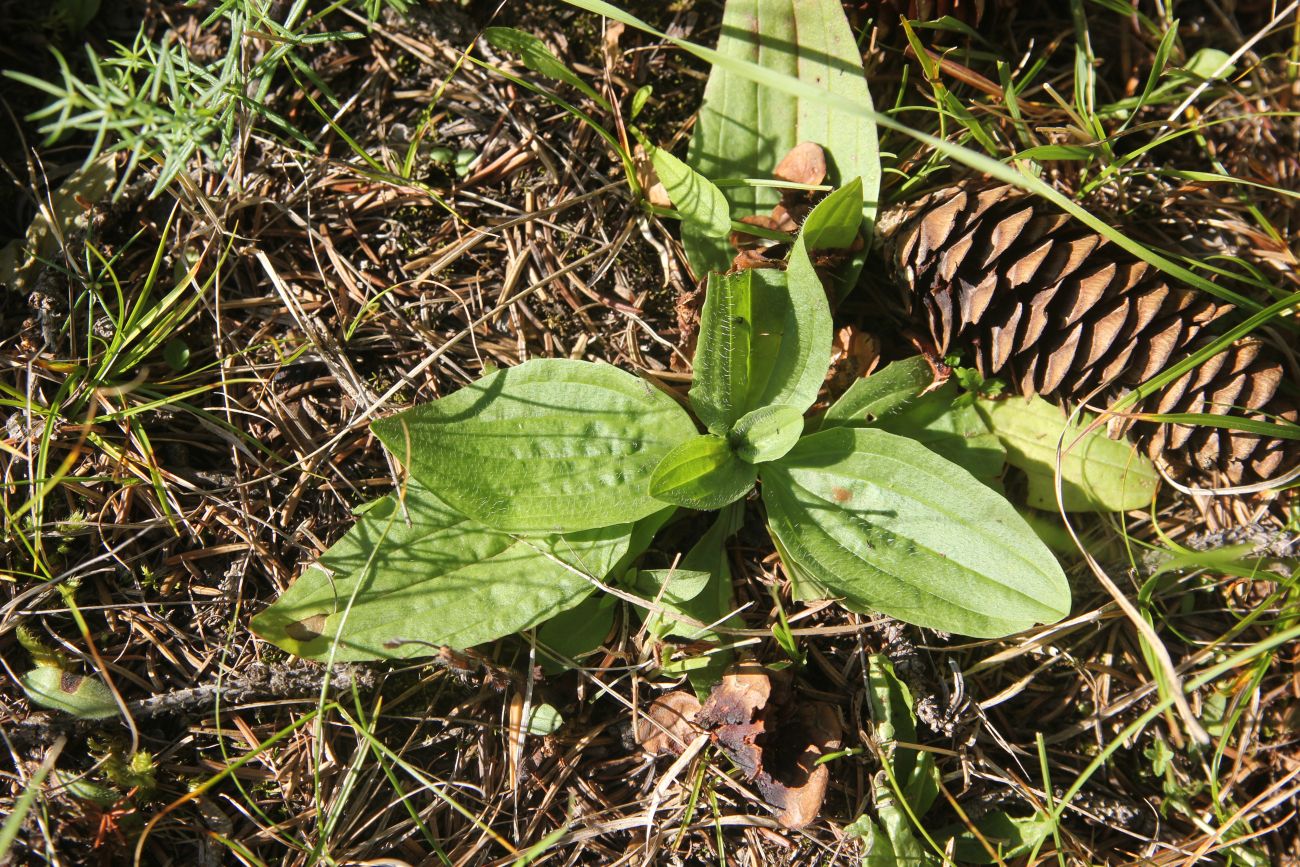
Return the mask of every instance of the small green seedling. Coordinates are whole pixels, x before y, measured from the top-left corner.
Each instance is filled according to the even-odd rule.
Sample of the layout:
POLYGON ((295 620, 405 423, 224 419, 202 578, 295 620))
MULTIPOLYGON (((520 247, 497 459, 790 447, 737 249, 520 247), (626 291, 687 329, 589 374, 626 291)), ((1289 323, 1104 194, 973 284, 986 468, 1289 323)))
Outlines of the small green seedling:
MULTIPOLYGON (((912 623, 978 637, 1001 636, 1064 617, 1071 605, 1068 583, 1056 559, 997 490, 942 454, 942 446, 968 439, 950 419, 917 417, 899 428, 931 443, 885 429, 906 415, 918 378, 888 368, 880 375, 909 393, 895 399, 853 390, 815 422, 804 420, 825 379, 831 358, 832 321, 825 290, 812 262, 821 242, 856 238, 862 190, 856 181, 826 197, 810 214, 783 267, 712 275, 708 283, 688 410, 649 381, 602 363, 544 358, 489 374, 458 392, 373 423, 373 431, 411 475, 403 490, 366 512, 356 527, 253 623, 258 633, 297 654, 336 660, 413 655, 444 645, 462 648, 529 628, 581 603, 608 578, 620 582, 675 509, 721 510, 759 490, 771 536, 801 594, 836 598, 853 610, 882 612, 912 623), (893 402, 895 414, 874 414, 893 402)), ((719 580, 718 556, 691 556, 679 575, 643 575, 645 597, 660 589, 659 623, 719 580)))

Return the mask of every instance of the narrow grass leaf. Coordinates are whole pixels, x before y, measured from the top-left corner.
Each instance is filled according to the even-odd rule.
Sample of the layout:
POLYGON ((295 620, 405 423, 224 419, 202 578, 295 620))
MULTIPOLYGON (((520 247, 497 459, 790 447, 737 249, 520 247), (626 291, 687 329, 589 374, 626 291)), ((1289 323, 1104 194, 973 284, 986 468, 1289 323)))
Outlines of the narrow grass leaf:
POLYGON ((574 87, 606 110, 610 107, 608 101, 550 51, 542 40, 533 35, 512 27, 487 27, 482 34, 492 47, 518 56, 527 68, 539 74, 574 87))

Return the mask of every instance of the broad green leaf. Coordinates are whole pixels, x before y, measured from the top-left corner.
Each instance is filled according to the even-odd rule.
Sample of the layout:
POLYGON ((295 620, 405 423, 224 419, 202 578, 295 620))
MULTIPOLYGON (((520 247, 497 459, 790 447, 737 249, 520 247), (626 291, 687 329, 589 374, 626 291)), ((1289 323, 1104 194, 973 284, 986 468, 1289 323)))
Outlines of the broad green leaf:
POLYGON ((712 433, 723 435, 745 414, 768 405, 790 405, 802 414, 814 402, 829 366, 833 328, 829 307, 819 280, 805 254, 798 269, 792 264, 789 273, 773 269, 750 269, 733 275, 711 276, 706 290, 690 400, 698 415, 712 433))
MULTIPOLYGON (((810 295, 815 291, 818 297, 842 297, 852 288, 864 257, 858 253, 852 256, 847 274, 842 269, 828 276, 829 283, 824 285, 823 278, 812 265, 811 254, 818 250, 841 249, 849 247, 857 235, 861 221, 861 210, 855 210, 861 203, 861 179, 855 179, 852 183, 833 192, 816 205, 806 219, 788 257, 787 274, 792 296, 804 286, 810 295)), ((829 368, 830 359, 828 342, 826 361, 829 368)), ((822 379, 826 372, 823 368, 822 379)))
POLYGON ((1006 500, 962 469, 909 439, 878 430, 837 427, 805 438, 780 461, 764 466, 762 491, 771 530, 792 560, 851 607, 875 610, 918 625, 978 637, 999 637, 1065 616, 1070 604, 1068 582, 1053 556, 1006 500))
POLYGON ((754 318, 753 307, 754 294, 753 285, 756 281, 768 279, 752 270, 745 270, 735 274, 710 273, 707 280, 705 300, 701 312, 700 331, 693 363, 693 382, 688 396, 697 416, 711 432, 721 435, 728 433, 736 421, 748 411, 754 318))
POLYGON ((789 300, 785 320, 781 325, 780 338, 775 337, 776 322, 767 323, 765 313, 772 303, 763 297, 768 286, 755 292, 756 328, 752 383, 767 381, 767 387, 751 400, 751 408, 784 403, 804 412, 814 403, 830 367, 833 323, 823 285, 800 239, 793 246, 783 280, 789 300), (764 369, 770 371, 765 378, 757 374, 764 369))
POLYGON ((740 460, 726 439, 713 434, 697 436, 683 443, 663 458, 651 477, 649 489, 652 496, 675 505, 702 510, 716 510, 742 497, 752 489, 757 475, 757 468, 740 460))
POLYGON ((596 91, 550 51, 541 39, 518 29, 509 27, 488 27, 482 33, 488 43, 498 50, 519 56, 527 68, 539 74, 572 86, 604 108, 609 109, 609 103, 596 91))
POLYGON ((412 482, 401 501, 395 493, 364 513, 355 526, 292 584, 273 605, 253 618, 252 627, 260 636, 297 655, 317 659, 353 660, 416 657, 435 653, 443 645, 463 649, 532 627, 581 602, 594 588, 587 575, 601 579, 628 548, 632 527, 628 524, 567 534, 526 538, 495 531, 456 512, 431 493, 412 482), (331 646, 337 636, 339 645, 331 657, 331 646))
POLYGON ((889 365, 877 373, 855 382, 821 419, 818 430, 837 426, 874 427, 914 439, 983 480, 991 482, 1002 474, 1005 462, 1005 451, 977 411, 970 404, 957 404, 958 391, 955 384, 949 383, 933 391, 926 391, 933 383, 933 371, 923 357, 915 356, 889 365))
POLYGON ((1006 452, 999 439, 992 433, 980 414, 971 403, 955 403, 959 393, 956 385, 951 382, 936 390, 919 396, 898 411, 873 422, 870 426, 913 439, 943 457, 962 467, 977 478, 990 483, 1002 475, 1006 461, 1006 452))
POLYGON ((649 151, 651 160, 659 179, 673 204, 684 221, 695 230, 714 237, 727 238, 732 228, 728 202, 719 188, 703 175, 697 172, 663 148, 651 147, 649 151))
MULTIPOLYGON (((698 628, 684 622, 650 613, 642 613, 651 627, 664 637, 675 635, 693 642, 703 641, 723 644, 727 638, 709 627, 716 625, 739 627, 744 625, 732 612, 735 608, 732 589, 732 576, 725 542, 738 531, 743 523, 745 507, 742 501, 725 507, 711 526, 681 561, 677 570, 679 576, 684 572, 708 575, 705 585, 686 600, 661 599, 661 606, 705 625, 698 628)), ((713 685, 717 683, 734 657, 733 651, 725 648, 666 662, 662 671, 669 676, 686 674, 698 696, 706 696, 713 685)), ((682 594, 695 590, 679 577, 680 585, 676 592, 682 594)))
POLYGON ((876 825, 868 815, 864 814, 844 829, 848 834, 862 841, 862 852, 861 867, 899 867, 899 863, 888 835, 876 825))
MULTIPOLYGON (((690 603, 702 594, 712 578, 711 572, 676 568, 671 569, 639 570, 631 586, 637 594, 669 611, 697 619, 688 610, 690 603)), ((649 609, 644 610, 647 631, 656 638, 661 639, 670 635, 685 635, 693 638, 705 631, 684 621, 649 609)))
POLYGON ((1016 398, 998 401, 983 399, 976 402, 976 407, 992 432, 1002 441, 1007 453, 1007 461, 1025 472, 1029 480, 1028 504, 1036 508, 1057 510, 1054 482, 1058 441, 1063 449, 1061 464, 1063 502, 1067 511, 1123 511, 1144 508, 1150 504, 1160 480, 1152 462, 1127 442, 1109 439, 1101 427, 1085 435, 1078 443, 1074 442, 1092 420, 1092 416, 1082 413, 1079 422, 1067 427, 1067 417, 1063 411, 1042 398, 1034 397, 1027 400, 1016 398))
POLYGON ((559 657, 576 660, 598 649, 610 633, 618 600, 614 595, 599 593, 587 597, 577 605, 554 616, 541 625, 537 632, 537 642, 545 648, 539 650, 540 665, 545 673, 554 674, 567 670, 567 665, 559 657))
POLYGON ((446 397, 373 423, 372 429, 387 448, 408 467, 410 475, 459 512, 496 529, 513 532, 569 532, 632 522, 664 508, 649 492, 649 477, 666 454, 697 434, 689 415, 670 397, 642 379, 608 365, 558 359, 539 359, 491 374, 446 397))
POLYGON ((751 464, 758 464, 776 460, 785 455, 795 444, 803 433, 804 424, 802 411, 795 407, 783 405, 771 405, 751 411, 738 421, 733 432, 737 455, 744 461, 751 464))
POLYGON ((959 864, 986 864, 1003 863, 1027 854, 1039 846, 1052 834, 1054 823, 1050 815, 1038 813, 1028 817, 1013 817, 998 809, 973 821, 984 841, 982 842, 965 824, 957 823, 935 831, 934 836, 943 846, 945 841, 952 840, 952 856, 959 864), (996 857, 987 850, 985 843, 993 847, 996 857))
POLYGON ((1184 70, 1199 78, 1209 80, 1224 77, 1229 77, 1235 72, 1236 66, 1230 62, 1231 56, 1219 49, 1206 47, 1196 51, 1184 66, 1184 70))
POLYGON ((81 719, 101 719, 116 716, 120 710, 111 692, 99 679, 75 674, 50 666, 38 666, 20 677, 22 688, 31 702, 42 707, 63 711, 81 719))
POLYGON ((858 237, 862 222, 862 178, 855 178, 844 186, 834 191, 820 201, 809 214, 800 229, 800 239, 808 251, 850 248, 858 237))
POLYGON ((629 113, 630 119, 635 120, 640 114, 653 92, 653 86, 647 84, 639 88, 633 95, 631 100, 629 113))
POLYGON ((934 379, 933 370, 925 358, 920 355, 891 363, 872 375, 856 380, 820 419, 816 429, 823 429, 843 424, 860 426, 889 414, 915 399, 934 379))
POLYGON ((544 736, 549 735, 561 728, 564 722, 562 714, 553 706, 546 703, 542 703, 533 708, 527 727, 527 733, 536 736, 544 736))
MULTIPOLYGON (((833 186, 845 187, 855 178, 862 178, 862 212, 867 221, 874 217, 880 178, 878 139, 874 121, 870 117, 843 110, 832 102, 791 95, 759 84, 732 66, 713 64, 686 162, 710 179, 770 177, 779 161, 797 144, 809 140, 822 146, 827 154, 833 186)), ((872 103, 863 72, 859 50, 839 0, 727 0, 717 52, 733 59, 752 62, 775 74, 795 78, 803 84, 870 111, 872 103)), ((683 241, 691 266, 698 275, 727 268, 733 255, 726 238, 713 237, 688 225, 683 227, 683 241)), ((726 189, 735 219, 769 212, 781 197, 777 189, 740 185, 726 189)))

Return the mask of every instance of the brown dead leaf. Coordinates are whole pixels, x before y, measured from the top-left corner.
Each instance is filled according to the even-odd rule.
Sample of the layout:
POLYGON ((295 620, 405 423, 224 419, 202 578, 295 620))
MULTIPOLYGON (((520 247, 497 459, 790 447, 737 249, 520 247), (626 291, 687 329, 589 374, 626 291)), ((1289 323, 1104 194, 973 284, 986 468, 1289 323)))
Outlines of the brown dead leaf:
POLYGON ((731 266, 731 271, 739 271, 763 268, 772 268, 779 267, 781 263, 777 260, 770 258, 760 249, 746 249, 739 252, 733 259, 731 266))
POLYGON ((750 723, 767 704, 772 692, 772 682, 771 673, 757 662, 743 661, 731 665, 719 684, 714 687, 697 718, 701 725, 707 727, 717 727, 725 725, 738 725, 750 723))
POLYGON ((793 183, 816 185, 822 183, 828 173, 824 150, 814 142, 802 142, 789 151, 774 170, 774 177, 793 183))
POLYGON ((603 52, 606 65, 609 69, 617 69, 622 54, 620 44, 620 40, 626 26, 620 22, 606 19, 603 41, 603 52))
POLYGON ((839 329, 835 335, 832 347, 832 363, 826 380, 832 394, 843 392, 859 378, 870 375, 878 366, 881 358, 881 342, 877 336, 850 324, 839 329))
POLYGON ((823 702, 814 702, 798 706, 792 719, 777 732, 765 750, 766 767, 757 777, 757 788, 765 800, 777 810, 777 818, 783 826, 795 830, 805 827, 818 817, 829 784, 829 768, 826 764, 817 765, 818 759, 841 747, 842 730, 835 707, 823 702))
MULTIPOLYGON (((783 202, 774 206, 769 219, 772 227, 776 230, 796 235, 800 226, 800 218, 795 215, 789 207, 783 202)), ((799 208, 804 212, 805 217, 807 208, 799 208)))
POLYGON ((637 181, 649 203, 657 207, 668 208, 673 206, 664 186, 659 180, 649 156, 641 145, 637 144, 633 151, 633 162, 637 181))
MULTIPOLYGON (((733 249, 744 250, 770 245, 772 242, 766 239, 740 231, 733 230, 728 237, 733 249)), ((740 222, 759 227, 763 229, 774 230, 776 226, 774 219, 766 215, 759 214, 742 217, 740 222)))
POLYGON ((685 747, 699 733, 695 721, 702 705, 692 693, 676 691, 658 696, 651 704, 637 726, 635 739, 647 753, 657 756, 670 754, 679 755, 685 747))

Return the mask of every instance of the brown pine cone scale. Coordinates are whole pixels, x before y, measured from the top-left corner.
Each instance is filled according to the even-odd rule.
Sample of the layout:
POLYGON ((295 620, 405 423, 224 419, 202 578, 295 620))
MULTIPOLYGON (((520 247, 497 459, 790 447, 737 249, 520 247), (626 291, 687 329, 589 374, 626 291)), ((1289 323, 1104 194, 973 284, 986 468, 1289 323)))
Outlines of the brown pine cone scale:
MULTIPOLYGON (((1211 339, 1205 328, 1233 308, 1195 290, 1169 283, 1162 273, 1038 199, 1014 187, 962 183, 932 193, 886 214, 879 223, 887 257, 900 279, 906 312, 925 321, 940 355, 962 348, 982 375, 1007 379, 1020 393, 1081 399, 1100 389, 1108 399, 1161 371, 1211 339)), ((1243 340, 1183 376, 1144 404, 1143 411, 1166 413, 1243 413, 1251 418, 1295 419, 1294 407, 1276 396, 1285 369, 1257 340, 1243 340)), ((1269 477, 1300 451, 1288 444, 1229 429, 1143 423, 1135 430, 1153 458, 1163 458, 1172 469, 1197 476, 1218 469, 1230 483, 1269 477)))

